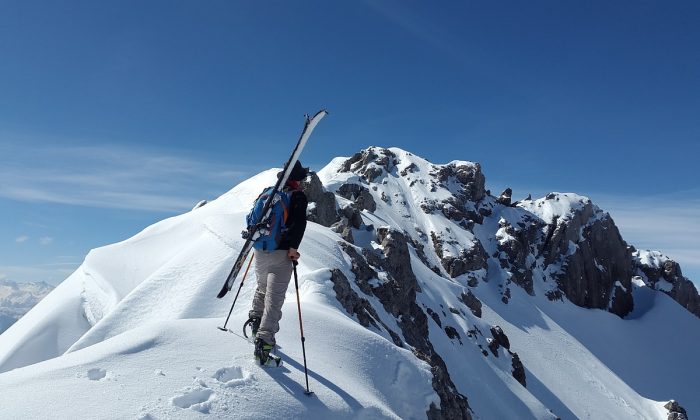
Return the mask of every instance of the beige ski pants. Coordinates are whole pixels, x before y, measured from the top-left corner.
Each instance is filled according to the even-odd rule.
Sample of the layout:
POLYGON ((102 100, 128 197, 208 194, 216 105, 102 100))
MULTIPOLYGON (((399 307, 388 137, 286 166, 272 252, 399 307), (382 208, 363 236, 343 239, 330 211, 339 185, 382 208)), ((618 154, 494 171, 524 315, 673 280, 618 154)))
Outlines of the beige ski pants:
POLYGON ((253 300, 253 304, 248 316, 261 318, 261 323, 257 336, 269 344, 275 345, 275 335, 279 330, 279 322, 282 316, 282 307, 290 280, 293 266, 286 250, 265 251, 255 250, 255 271, 257 279, 257 288, 253 300))

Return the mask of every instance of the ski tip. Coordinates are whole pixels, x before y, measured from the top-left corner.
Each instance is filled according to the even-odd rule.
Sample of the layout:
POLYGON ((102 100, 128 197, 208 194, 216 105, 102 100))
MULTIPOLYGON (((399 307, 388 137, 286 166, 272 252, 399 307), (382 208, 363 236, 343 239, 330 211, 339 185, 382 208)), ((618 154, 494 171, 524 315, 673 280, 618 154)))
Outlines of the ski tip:
MULTIPOLYGON (((318 117, 326 117, 324 116, 328 115, 328 111, 326 109, 322 109, 316 113, 311 119, 314 119, 318 117)), ((307 117, 308 119, 308 114, 307 117)))
POLYGON ((228 290, 225 286, 218 294, 216 297, 219 299, 223 298, 226 294, 227 294, 228 290))

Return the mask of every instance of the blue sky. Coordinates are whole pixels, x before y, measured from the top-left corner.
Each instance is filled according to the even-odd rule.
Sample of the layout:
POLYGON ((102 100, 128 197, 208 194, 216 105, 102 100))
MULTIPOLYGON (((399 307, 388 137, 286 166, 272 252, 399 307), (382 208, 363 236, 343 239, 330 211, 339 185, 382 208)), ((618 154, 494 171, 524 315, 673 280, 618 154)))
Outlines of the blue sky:
POLYGON ((116 1, 41 2, 3 0, 0 9, 0 278, 58 282, 78 266, 89 249, 127 238, 155 221, 190 209, 198 200, 214 198, 257 171, 282 164, 301 127, 303 115, 325 107, 329 112, 302 158, 317 169, 336 156, 348 156, 369 145, 398 146, 437 163, 460 159, 481 162, 492 192, 513 186, 515 198, 567 190, 587 195, 612 214, 629 244, 662 250, 681 263, 687 276, 700 281, 700 177, 695 169, 700 137, 700 2, 600 1, 457 2, 371 1, 362 2, 116 1))

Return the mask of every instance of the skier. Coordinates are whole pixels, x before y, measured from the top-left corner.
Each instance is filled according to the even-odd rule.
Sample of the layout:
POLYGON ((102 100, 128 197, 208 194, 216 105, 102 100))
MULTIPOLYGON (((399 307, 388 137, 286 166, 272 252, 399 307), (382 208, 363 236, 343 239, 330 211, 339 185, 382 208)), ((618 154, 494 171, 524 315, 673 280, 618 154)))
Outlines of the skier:
MULTIPOLYGON (((279 243, 274 250, 268 251, 256 248, 254 252, 255 272, 257 279, 257 288, 253 299, 248 322, 251 326, 255 345, 254 356, 262 364, 266 363, 275 344, 275 335, 279 329, 279 322, 282 316, 282 307, 294 264, 300 257, 298 249, 306 228, 306 213, 308 201, 306 196, 300 189, 300 183, 308 174, 308 168, 304 168, 297 160, 284 187, 281 192, 289 197, 288 213, 279 243)), ((283 175, 279 172, 278 178, 283 175)))

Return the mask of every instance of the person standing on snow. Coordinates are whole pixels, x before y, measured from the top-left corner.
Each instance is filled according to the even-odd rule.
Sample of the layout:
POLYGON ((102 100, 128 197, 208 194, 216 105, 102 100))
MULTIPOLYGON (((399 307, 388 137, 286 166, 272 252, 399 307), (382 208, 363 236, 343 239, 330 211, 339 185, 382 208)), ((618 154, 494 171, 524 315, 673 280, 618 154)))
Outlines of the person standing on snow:
MULTIPOLYGON (((253 299, 248 322, 250 324, 255 341, 254 355, 262 365, 266 363, 270 353, 276 344, 275 335, 279 330, 279 322, 282 316, 282 308, 293 268, 293 263, 299 260, 300 256, 298 249, 303 237, 307 223, 306 216, 308 201, 306 196, 300 188, 300 182, 308 175, 309 169, 304 168, 298 160, 291 172, 286 184, 281 192, 289 197, 288 212, 280 242, 275 250, 269 251, 258 249, 254 250, 255 270, 257 281, 257 288, 253 299)), ((283 175, 279 172, 278 177, 283 175)))

